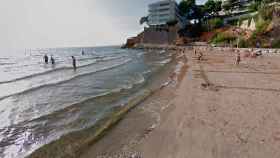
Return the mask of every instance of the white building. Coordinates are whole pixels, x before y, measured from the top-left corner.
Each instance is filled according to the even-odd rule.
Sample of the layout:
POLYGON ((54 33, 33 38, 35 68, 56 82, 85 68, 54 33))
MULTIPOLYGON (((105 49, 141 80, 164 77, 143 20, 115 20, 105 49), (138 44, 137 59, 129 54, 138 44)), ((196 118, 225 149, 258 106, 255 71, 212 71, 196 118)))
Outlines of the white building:
POLYGON ((179 14, 179 11, 177 2, 174 0, 163 0, 158 2, 150 4, 149 6, 148 25, 153 26, 164 25, 168 22, 174 21, 178 21, 179 25, 179 26, 183 27, 184 24, 183 19, 179 14))

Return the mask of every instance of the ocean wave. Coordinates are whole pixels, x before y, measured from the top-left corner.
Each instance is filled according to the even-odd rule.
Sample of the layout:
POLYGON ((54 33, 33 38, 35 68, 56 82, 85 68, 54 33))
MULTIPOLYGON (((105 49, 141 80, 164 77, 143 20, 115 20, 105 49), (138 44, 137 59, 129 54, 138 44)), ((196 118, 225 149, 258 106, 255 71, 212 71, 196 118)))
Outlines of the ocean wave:
POLYGON ((163 50, 159 51, 159 54, 163 54, 166 53, 166 50, 163 50))
MULTIPOLYGON (((65 115, 69 115, 70 112, 72 117, 75 113, 79 113, 81 111, 77 109, 78 106, 80 110, 81 108, 86 107, 88 102, 92 102, 95 100, 110 97, 114 97, 119 96, 123 94, 125 94, 131 89, 133 89, 136 84, 139 84, 139 81, 134 83, 124 85, 120 85, 116 88, 102 93, 94 96, 89 97, 67 106, 66 107, 49 113, 41 116, 37 116, 37 118, 32 118, 31 120, 27 120, 23 122, 17 123, 16 125, 12 125, 8 127, 0 128, 0 133, 5 133, 6 136, 5 139, 0 140, 0 142, 4 143, 12 143, 17 140, 15 139, 9 139, 10 136, 14 137, 18 135, 20 135, 26 132, 27 128, 24 128, 24 126, 29 126, 29 128, 38 127, 39 124, 43 123, 45 124, 49 119, 56 118, 56 122, 62 121, 66 118, 62 116, 65 115), (22 126, 22 130, 18 131, 10 130, 11 129, 21 128, 22 126)), ((95 123, 88 122, 88 124, 84 126, 77 129, 77 127, 73 127, 69 129, 62 133, 61 134, 61 135, 70 133, 78 130, 82 130, 85 128, 91 128, 91 126, 96 126, 95 123)), ((114 108, 115 107, 120 107, 122 108, 126 106, 130 106, 130 108, 136 104, 137 103, 134 104, 133 100, 131 99, 126 103, 120 103, 119 105, 111 106, 110 105, 110 109, 114 108)), ((59 137, 53 137, 47 140, 50 141, 54 141, 54 139, 59 139, 59 137)), ((103 113, 101 118, 103 117, 107 114, 103 113)), ((142 95, 138 95, 137 97, 143 97, 142 95)), ((78 121, 79 120, 74 120, 74 122, 78 121)), ((69 122, 68 123, 72 124, 73 122, 69 122)), ((65 121, 64 123, 61 125, 65 125, 65 121)), ((137 99, 138 98, 133 98, 133 99, 137 99)), ((99 120, 100 118, 96 118, 99 120)))
POLYGON ((78 61, 93 60, 103 58, 105 58, 103 56, 99 57, 101 56, 92 56, 94 57, 90 57, 82 58, 78 59, 78 61))
POLYGON ((0 64, 1 66, 6 65, 14 65, 16 63, 8 62, 4 63, 6 62, 0 62, 0 64))
POLYGON ((53 115, 58 115, 61 113, 67 112, 69 111, 73 111, 73 109, 76 109, 77 105, 81 105, 87 102, 88 102, 99 99, 112 96, 116 96, 120 95, 120 93, 131 90, 132 89, 137 85, 141 83, 138 82, 133 82, 135 83, 131 83, 120 85, 119 86, 115 88, 93 96, 80 100, 77 102, 71 104, 62 109, 54 111, 49 114, 35 118, 34 118, 28 122, 36 122, 40 121, 47 120, 47 118, 52 118, 55 116, 53 115))
POLYGON ((173 60, 169 58, 167 59, 166 59, 162 61, 158 62, 158 63, 163 65, 166 64, 170 63, 170 62, 173 60))
POLYGON ((103 134, 105 132, 111 128, 114 124, 118 123, 125 114, 134 107, 141 102, 151 95, 151 91, 147 90, 144 90, 136 96, 129 99, 125 104, 118 106, 114 107, 109 115, 102 117, 104 118, 99 119, 97 123, 85 129, 73 131, 60 137, 58 140, 55 140, 50 143, 39 148, 34 150, 32 154, 28 156, 29 158, 38 157, 52 157, 54 156, 67 157, 71 156, 78 157, 80 153, 88 148, 90 144, 92 144, 98 140, 103 134))
POLYGON ((78 61, 81 61, 94 60, 94 59, 98 61, 107 61, 117 59, 123 58, 125 56, 109 56, 103 55, 105 56, 99 56, 91 57, 87 57, 78 59, 78 61))
POLYGON ((145 79, 143 75, 141 74, 137 74, 137 77, 134 81, 135 84, 141 84, 145 82, 145 79))
POLYGON ((10 83, 22 80, 31 78, 39 76, 50 73, 54 72, 59 71, 70 69, 74 69, 71 67, 61 67, 56 69, 55 69, 42 72, 33 74, 32 75, 28 75, 23 77, 16 78, 11 80, 5 81, 0 81, 0 84, 3 84, 10 83))
POLYGON ((106 56, 103 58, 99 60, 102 61, 108 61, 118 59, 124 58, 126 56, 107 56, 106 58, 106 56))
MULTIPOLYGON (((84 103, 98 99, 101 99, 102 97, 119 96, 121 92, 126 92, 134 88, 135 88, 135 86, 139 85, 145 82, 145 81, 144 77, 142 77, 138 79, 125 84, 121 84, 116 87, 117 88, 111 89, 103 89, 101 93, 93 96, 88 97, 66 106, 61 106, 64 108, 52 111, 51 112, 50 110, 48 114, 43 114, 43 116, 36 116, 36 118, 31 118, 30 120, 26 120, 22 122, 17 123, 19 124, 25 124, 28 122, 36 122, 40 121, 47 120, 47 118, 55 118, 54 115, 55 115, 69 111, 73 111, 77 106, 78 105, 84 105, 84 103)), ((0 131, 1 133, 1 129, 0 127, 0 131)))
POLYGON ((47 87, 55 86, 60 84, 65 83, 78 78, 83 77, 94 74, 95 73, 96 73, 109 70, 123 65, 128 63, 132 61, 132 59, 128 59, 124 61, 123 62, 106 67, 104 67, 101 69, 94 71, 86 73, 80 74, 76 76, 74 76, 64 80, 52 83, 50 83, 42 85, 35 87, 30 88, 26 90, 8 95, 0 97, 0 101, 4 99, 12 96, 21 95, 35 90, 47 87))
MULTIPOLYGON (((53 73, 59 71, 61 71, 70 70, 74 68, 71 66, 64 66, 62 67, 61 67, 54 69, 33 74, 22 77, 16 78, 11 80, 5 81, 0 81, 0 84, 3 84, 10 83, 22 80, 33 78, 39 76, 45 75, 46 74, 53 73)), ((78 66, 77 69, 78 69, 94 65, 101 62, 114 60, 119 59, 121 59, 121 57, 117 58, 113 58, 103 59, 97 60, 91 63, 78 66)))

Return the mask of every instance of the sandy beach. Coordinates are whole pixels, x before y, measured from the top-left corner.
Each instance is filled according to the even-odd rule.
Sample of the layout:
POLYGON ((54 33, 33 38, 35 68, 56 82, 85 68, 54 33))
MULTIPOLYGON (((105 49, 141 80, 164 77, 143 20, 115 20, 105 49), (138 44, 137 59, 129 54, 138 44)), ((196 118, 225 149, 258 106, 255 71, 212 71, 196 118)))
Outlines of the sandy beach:
POLYGON ((240 65, 235 65, 235 59, 236 53, 232 50, 221 51, 213 50, 203 51, 204 56, 202 61, 198 61, 192 50, 190 49, 185 52, 186 61, 183 56, 178 61, 184 63, 176 77, 177 83, 173 82, 155 93, 145 101, 134 109, 117 125, 113 129, 106 133, 106 136, 91 147, 80 156, 84 158, 91 157, 132 157, 155 158, 184 158, 188 157, 193 158, 201 157, 212 158, 225 158, 248 157, 261 158, 265 157, 276 158, 280 157, 280 105, 279 101, 280 95, 280 62, 279 64, 280 56, 277 54, 266 54, 257 58, 244 57, 244 53, 241 53, 242 60, 240 65))

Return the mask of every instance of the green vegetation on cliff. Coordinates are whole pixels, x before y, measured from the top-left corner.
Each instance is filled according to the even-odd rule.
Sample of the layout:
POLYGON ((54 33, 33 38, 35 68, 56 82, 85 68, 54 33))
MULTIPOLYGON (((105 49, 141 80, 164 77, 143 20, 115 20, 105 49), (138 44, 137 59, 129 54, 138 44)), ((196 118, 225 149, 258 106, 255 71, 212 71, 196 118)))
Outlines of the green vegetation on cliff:
MULTIPOLYGON (((223 32, 218 33, 210 39, 210 43, 217 45, 228 45, 242 47, 257 47, 255 46, 265 47, 280 48, 280 39, 279 35, 280 31, 279 3, 265 3, 257 2, 261 4, 258 8, 258 14, 253 17, 249 17, 245 19, 240 19, 237 26, 233 26, 223 32), (255 24, 255 30, 253 31, 248 30, 240 28, 241 22, 247 20, 249 26, 254 20, 255 24)), ((210 26, 216 23, 214 19, 212 19, 213 21, 207 24, 210 26)), ((214 29, 216 27, 210 27, 214 29)))

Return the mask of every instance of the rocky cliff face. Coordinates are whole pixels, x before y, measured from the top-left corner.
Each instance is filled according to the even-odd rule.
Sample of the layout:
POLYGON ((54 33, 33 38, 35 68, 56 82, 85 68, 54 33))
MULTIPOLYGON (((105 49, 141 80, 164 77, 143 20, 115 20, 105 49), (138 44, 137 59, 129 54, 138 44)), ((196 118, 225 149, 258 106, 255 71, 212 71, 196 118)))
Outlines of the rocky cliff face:
POLYGON ((135 37, 129 38, 124 46, 126 48, 131 48, 137 45, 138 44, 175 44, 178 37, 179 26, 170 26, 165 29, 147 28, 145 28, 143 32, 139 34, 135 37))

